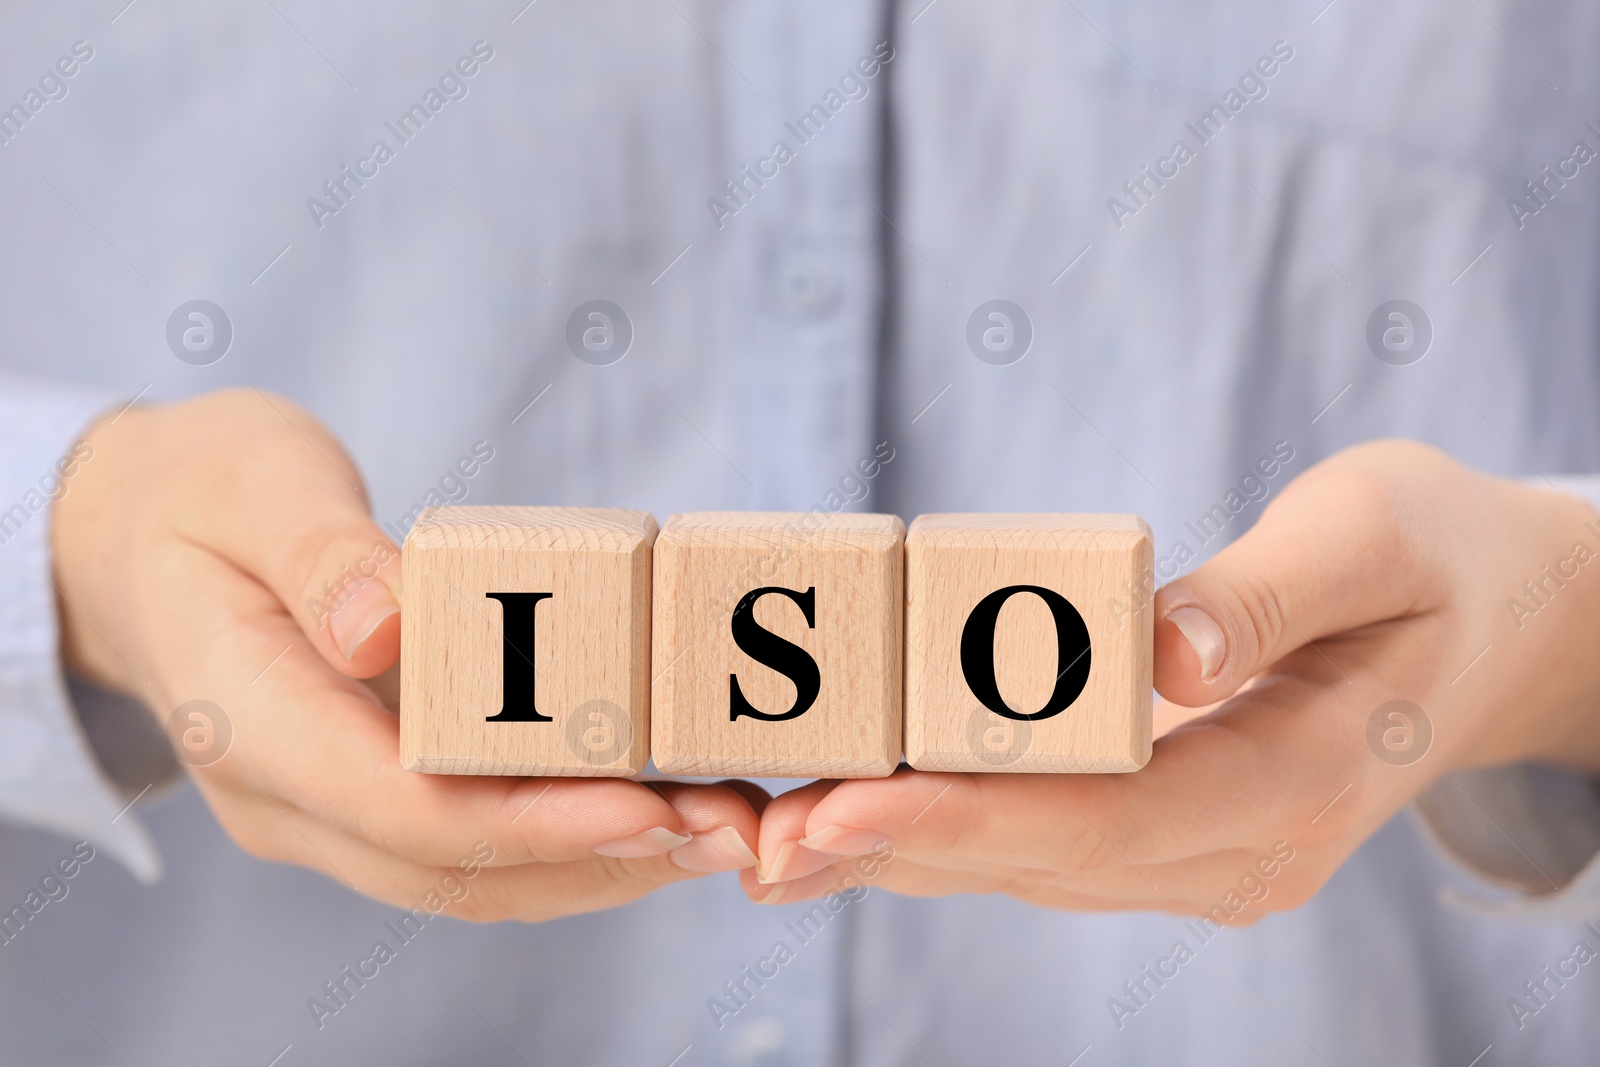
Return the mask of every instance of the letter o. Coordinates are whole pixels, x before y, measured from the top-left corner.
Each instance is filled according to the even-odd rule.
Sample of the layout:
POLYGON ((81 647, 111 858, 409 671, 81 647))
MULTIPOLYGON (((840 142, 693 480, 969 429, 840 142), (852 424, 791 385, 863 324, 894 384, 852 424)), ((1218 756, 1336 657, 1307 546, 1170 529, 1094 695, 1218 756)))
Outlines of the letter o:
POLYGON ((1081 614, 1064 596, 1041 586, 1016 585, 1002 588, 983 598, 969 615, 962 632, 960 654, 963 675, 969 688, 985 707, 1003 717, 1019 721, 1038 721, 1050 718, 1067 709, 1081 694, 1088 680, 1091 664, 1090 636, 1081 614), (994 644, 999 613, 1010 596, 1028 592, 1040 597, 1050 609, 1056 628, 1058 658, 1055 686, 1044 707, 1033 713, 1018 712, 1007 705, 999 692, 995 669, 994 644))

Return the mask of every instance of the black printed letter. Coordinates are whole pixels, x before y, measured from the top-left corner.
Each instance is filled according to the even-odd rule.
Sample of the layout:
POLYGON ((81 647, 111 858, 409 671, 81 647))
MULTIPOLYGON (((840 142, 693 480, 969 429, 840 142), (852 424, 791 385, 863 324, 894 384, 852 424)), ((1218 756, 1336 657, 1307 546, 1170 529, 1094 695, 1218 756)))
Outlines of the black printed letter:
POLYGON ((808 627, 815 628, 815 586, 802 593, 782 587, 763 587, 750 591, 741 599, 733 612, 731 626, 735 644, 754 660, 783 674, 796 684, 797 694, 794 705, 787 711, 775 714, 764 713, 754 708, 743 694, 736 675, 730 673, 730 721, 746 716, 766 721, 781 721, 797 718, 810 708, 820 692, 820 672, 815 660, 804 649, 762 628, 753 618, 754 605, 762 596, 770 593, 786 596, 800 606, 808 627))
POLYGON ((981 703, 996 714, 1018 721, 1036 721, 1050 718, 1069 707, 1081 693, 1087 682, 1091 663, 1089 634, 1081 615, 1071 603, 1057 592, 1038 586, 1018 585, 1005 587, 987 596, 973 609, 963 629, 960 651, 962 670, 968 686, 981 703), (994 644, 999 613, 1006 600, 1017 593, 1031 593, 1040 597, 1051 610, 1056 630, 1058 650, 1057 673, 1054 690, 1042 710, 1029 715, 1009 708, 999 693, 996 675, 994 644))
POLYGON ((535 704, 535 622, 537 605, 541 600, 552 598, 552 593, 513 592, 509 593, 485 593, 486 597, 502 603, 503 633, 503 702, 501 712, 485 718, 486 722, 553 722, 553 718, 539 713, 535 704))

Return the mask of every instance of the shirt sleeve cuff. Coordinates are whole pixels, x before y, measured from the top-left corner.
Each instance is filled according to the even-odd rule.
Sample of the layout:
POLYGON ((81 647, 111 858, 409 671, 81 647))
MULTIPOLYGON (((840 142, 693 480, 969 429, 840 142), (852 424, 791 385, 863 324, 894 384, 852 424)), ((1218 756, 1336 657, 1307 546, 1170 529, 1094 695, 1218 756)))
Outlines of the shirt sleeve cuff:
POLYGON ((1479 883, 1477 890, 1449 888, 1442 893, 1447 903, 1470 910, 1529 918, 1582 921, 1600 918, 1600 793, 1589 777, 1532 763, 1450 773, 1417 798, 1415 805, 1425 835, 1451 860, 1479 883))
MULTIPOLYGON (((1452 861, 1479 882, 1479 890, 1445 889, 1441 897, 1452 906, 1511 917, 1572 921, 1600 920, 1600 785, 1590 776, 1533 763, 1450 773, 1417 798, 1415 808, 1425 835, 1452 861)), ((1524 484, 1574 495, 1600 509, 1600 474, 1527 478, 1524 484)))
POLYGON ((140 881, 150 883, 161 877, 161 862, 152 841, 124 798, 102 772, 74 711, 61 663, 50 542, 51 505, 72 490, 72 477, 94 457, 80 436, 99 415, 118 408, 114 395, 11 376, 0 376, 0 817, 88 841, 115 857, 140 881))

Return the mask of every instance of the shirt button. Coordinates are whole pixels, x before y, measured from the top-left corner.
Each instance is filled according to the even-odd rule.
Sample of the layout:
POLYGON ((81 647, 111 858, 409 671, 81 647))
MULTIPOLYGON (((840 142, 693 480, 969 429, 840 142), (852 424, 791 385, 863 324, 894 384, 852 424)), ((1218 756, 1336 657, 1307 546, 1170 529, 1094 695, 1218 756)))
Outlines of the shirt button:
POLYGON ((807 318, 819 319, 831 314, 838 304, 838 284, 833 271, 824 257, 815 248, 793 247, 783 251, 777 256, 773 276, 775 303, 787 313, 807 318))
POLYGON ((789 1067, 788 1038, 786 1029, 780 1020, 770 1017, 759 1017, 749 1021, 732 1034, 726 1046, 728 1067, 789 1067))

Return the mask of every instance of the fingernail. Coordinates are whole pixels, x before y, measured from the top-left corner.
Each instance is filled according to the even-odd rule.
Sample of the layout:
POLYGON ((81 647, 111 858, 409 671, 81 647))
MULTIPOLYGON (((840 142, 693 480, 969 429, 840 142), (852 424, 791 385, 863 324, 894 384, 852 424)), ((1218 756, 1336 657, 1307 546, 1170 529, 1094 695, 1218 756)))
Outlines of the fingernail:
POLYGON ((617 858, 646 858, 665 854, 691 840, 690 835, 679 834, 662 827, 656 827, 636 835, 603 843, 594 847, 593 851, 602 856, 617 858))
POLYGON ((818 832, 800 840, 799 844, 811 850, 837 856, 852 856, 865 855, 888 843, 888 839, 875 831, 861 830, 836 825, 826 827, 818 832))
POLYGON ((764 884, 772 884, 803 877, 826 867, 835 861, 835 856, 815 852, 803 846, 797 841, 788 841, 781 846, 771 864, 762 865, 756 880, 764 884))
POLYGON ((328 617, 330 632, 341 652, 347 660, 353 659, 360 648, 386 621, 400 611, 399 606, 382 582, 375 579, 368 579, 363 582, 343 604, 336 608, 328 617))
POLYGON ((838 872, 831 870, 822 870, 796 879, 782 882, 773 886, 770 892, 754 901, 764 905, 774 905, 782 903, 792 903, 822 896, 835 889, 839 881, 838 872))
POLYGON ((728 826, 711 831, 695 833, 690 841, 673 849, 671 855, 673 862, 683 869, 704 873, 713 873, 745 869, 758 865, 758 857, 751 851, 735 828, 728 826))
POLYGON ((1226 656, 1226 640, 1222 630, 1209 614, 1194 606, 1182 606, 1168 612, 1164 618, 1176 625, 1198 657, 1200 664, 1202 681, 1209 684, 1220 672, 1226 656))

